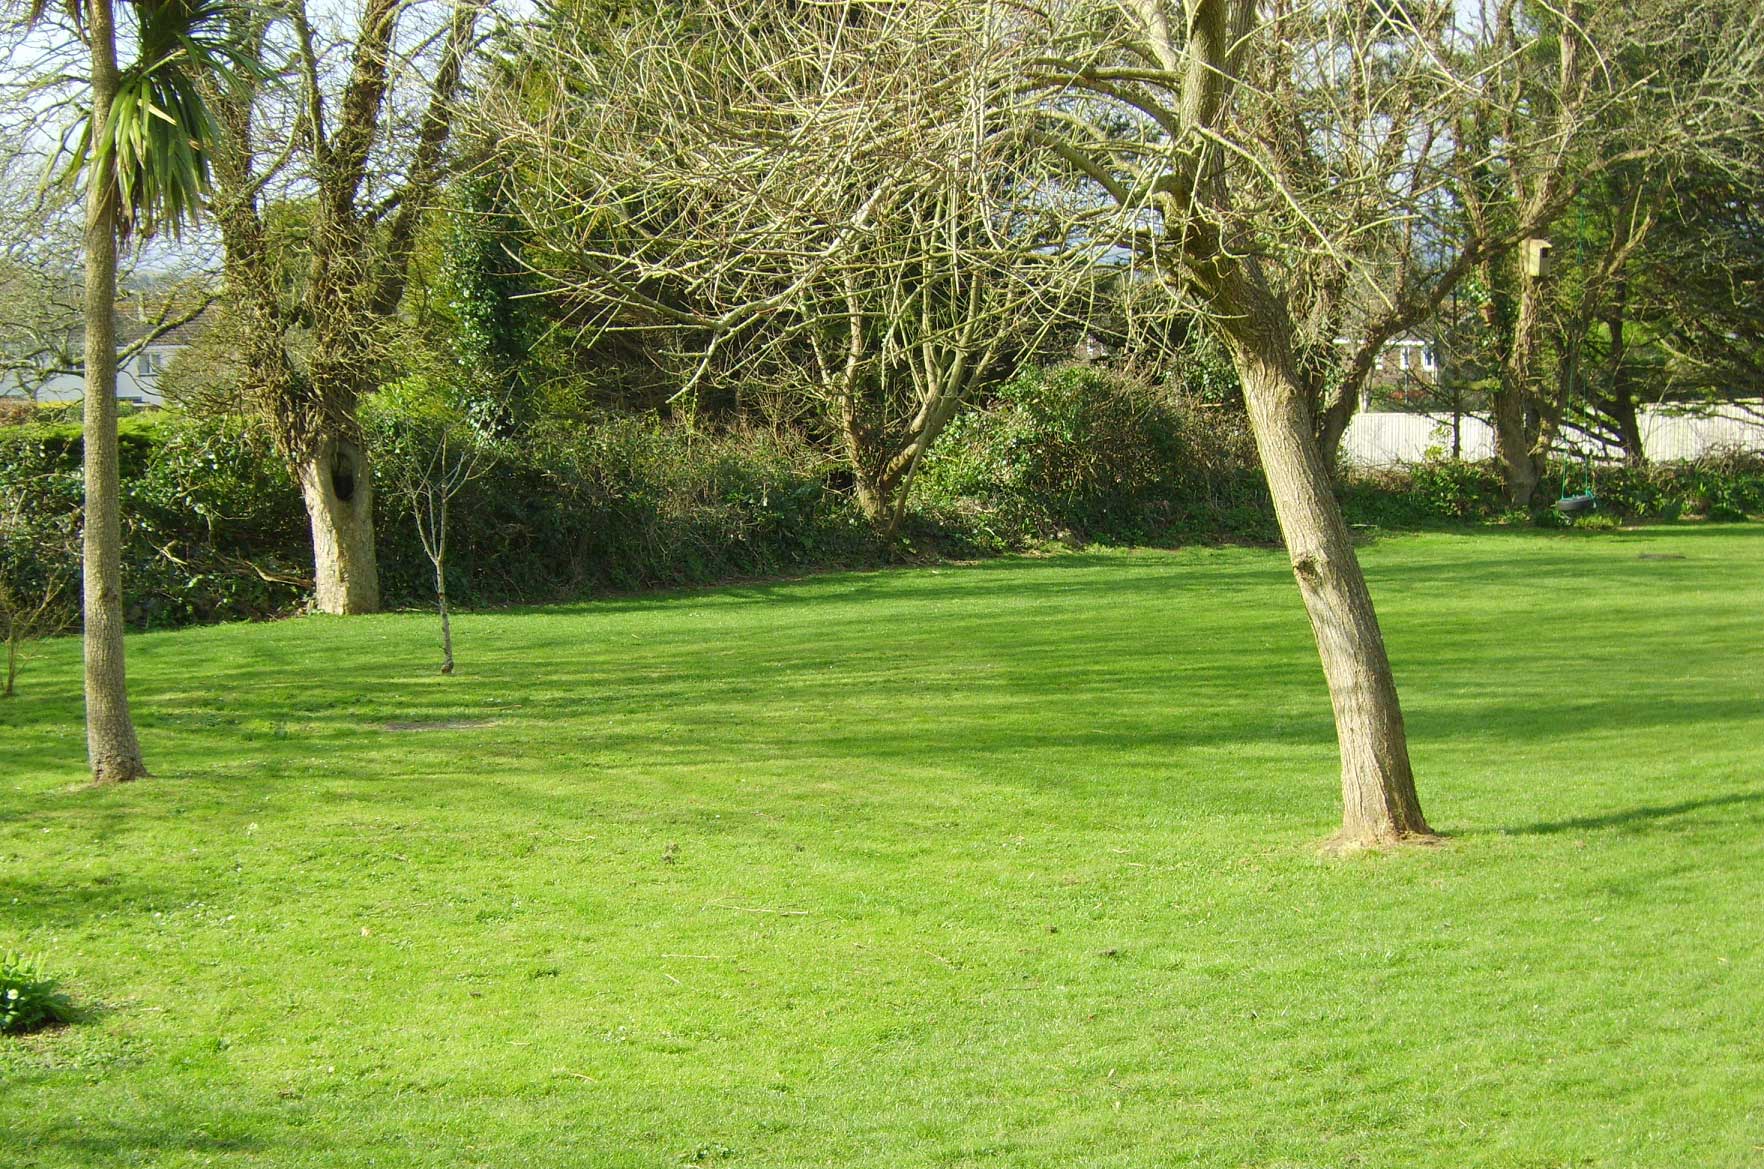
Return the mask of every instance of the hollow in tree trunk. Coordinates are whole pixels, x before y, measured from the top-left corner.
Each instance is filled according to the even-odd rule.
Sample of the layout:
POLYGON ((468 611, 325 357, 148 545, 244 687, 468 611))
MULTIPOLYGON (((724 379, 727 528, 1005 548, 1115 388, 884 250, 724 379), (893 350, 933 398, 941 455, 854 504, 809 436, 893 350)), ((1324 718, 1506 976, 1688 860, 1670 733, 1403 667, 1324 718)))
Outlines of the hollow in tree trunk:
POLYGON ((299 464, 299 478, 310 521, 315 560, 315 606, 322 612, 341 615, 375 612, 380 607, 373 525, 371 468, 365 451, 354 442, 325 435, 317 441, 313 453, 299 464))
POLYGON ((1355 848, 1432 837, 1416 793, 1399 699, 1372 600, 1316 442, 1303 390, 1290 359, 1282 360, 1278 345, 1260 344, 1253 349, 1236 340, 1232 346, 1258 450, 1283 538, 1314 634, 1333 708, 1342 768, 1343 822, 1332 844, 1338 848, 1355 848))
MULTIPOLYGON (((85 505, 83 535, 84 674, 88 752, 94 783, 130 782, 147 774, 129 708, 125 670, 125 628, 122 602, 120 496, 117 427, 115 317, 117 190, 110 158, 97 154, 91 163, 85 231, 84 446, 85 505)), ((92 75, 91 126, 104 127, 119 84, 111 0, 94 0, 88 4, 92 75)))

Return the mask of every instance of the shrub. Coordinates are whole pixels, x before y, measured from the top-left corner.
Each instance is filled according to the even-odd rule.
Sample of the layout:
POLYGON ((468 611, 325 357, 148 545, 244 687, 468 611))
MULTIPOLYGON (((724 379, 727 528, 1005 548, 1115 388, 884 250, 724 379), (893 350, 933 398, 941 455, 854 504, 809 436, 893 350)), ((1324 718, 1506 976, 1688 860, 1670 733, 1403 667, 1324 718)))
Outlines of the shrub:
MULTIPOLYGON (((1560 519, 1551 508, 1564 482, 1570 492, 1578 491, 1586 479, 1579 464, 1552 466, 1542 478, 1530 512, 1513 513, 1504 502, 1500 476, 1493 464, 1430 458, 1422 463, 1392 469, 1348 471, 1342 487, 1343 507, 1350 521, 1394 528, 1465 522, 1533 522, 1555 527, 1560 519)), ((1594 468, 1590 482, 1602 515, 1628 520, 1674 520, 1684 516, 1736 522, 1764 512, 1764 454, 1727 451, 1696 460, 1640 466, 1602 465, 1594 468)))
POLYGON ((1683 516, 1735 522, 1764 512, 1764 453, 1731 450, 1709 454, 1701 459, 1641 466, 1617 465, 1596 467, 1593 473, 1593 486, 1602 510, 1630 519, 1671 520, 1683 516))
MULTIPOLYGON (((876 563, 888 556, 854 506, 838 463, 788 427, 695 432, 652 415, 608 414, 540 425, 496 446, 488 468, 454 500, 448 571, 449 595, 465 605, 580 598, 585 595, 876 563)), ((1118 543, 1278 537, 1241 411, 1101 368, 1026 370, 980 408, 958 418, 923 463, 903 534, 916 550, 963 555, 1024 547, 1067 535, 1118 543)), ((165 412, 128 418, 122 425, 125 593, 130 623, 139 628, 271 616, 296 610, 310 588, 311 550, 306 516, 288 469, 267 438, 250 426, 165 412)), ((77 578, 81 440, 77 422, 0 427, 0 582, 21 598, 44 595, 60 574, 77 578)), ((1474 522, 1555 522, 1549 507, 1560 472, 1552 472, 1533 512, 1508 513, 1493 466, 1434 458, 1411 468, 1348 472, 1339 489, 1349 522, 1394 529, 1474 522)), ((1596 469, 1600 514, 1630 519, 1736 518, 1764 512, 1764 455, 1731 453, 1693 463, 1596 469)), ((397 493, 380 492, 376 515, 383 594, 388 604, 428 604, 433 574, 397 493)), ((44 629, 77 612, 78 587, 68 587, 44 629)))
POLYGON ((1153 387, 1122 374, 1092 365, 1026 370, 1000 388, 990 405, 957 418, 927 459, 920 479, 921 498, 933 508, 980 527, 996 545, 1018 546, 1070 531, 1088 538, 1126 543, 1177 536, 1250 535, 1264 537, 1272 533, 1271 512, 1240 413, 1226 407, 1203 405, 1178 391, 1153 387))
MULTIPOLYGON (((262 436, 236 422, 194 420, 168 412, 128 420, 120 434, 124 528, 123 568, 129 621, 138 627, 258 617, 291 610, 303 595, 311 572, 304 513, 285 466, 262 436)), ((82 440, 76 425, 56 424, 13 428, 0 433, 0 515, 51 533, 75 531, 82 506, 82 440)), ((10 540, 0 571, 29 588, 70 556, 67 540, 10 540)), ((66 602, 77 608, 77 588, 66 602)))
POLYGON ((21 1033, 70 1022, 76 1017, 73 1003, 59 988, 56 980, 44 974, 37 962, 16 953, 0 954, 0 1033, 21 1033))
POLYGON ((1487 521, 1497 518, 1504 507, 1501 480, 1492 464, 1430 457, 1420 463, 1392 469, 1355 469, 1344 475, 1340 491, 1344 514, 1351 523, 1395 529, 1487 521))
POLYGON ((24 425, 37 420, 37 409, 34 403, 27 399, 0 397, 0 427, 6 427, 24 425))
MULTIPOLYGON (((833 464, 793 434, 742 430, 698 435, 649 417, 614 415, 579 424, 541 428, 518 443, 499 444, 485 471, 455 498, 449 592, 465 604, 578 597, 590 592, 685 584, 875 561, 881 553, 852 504, 832 483, 833 464)), ((433 587, 404 500, 380 496, 381 581, 389 601, 426 599, 433 587)))

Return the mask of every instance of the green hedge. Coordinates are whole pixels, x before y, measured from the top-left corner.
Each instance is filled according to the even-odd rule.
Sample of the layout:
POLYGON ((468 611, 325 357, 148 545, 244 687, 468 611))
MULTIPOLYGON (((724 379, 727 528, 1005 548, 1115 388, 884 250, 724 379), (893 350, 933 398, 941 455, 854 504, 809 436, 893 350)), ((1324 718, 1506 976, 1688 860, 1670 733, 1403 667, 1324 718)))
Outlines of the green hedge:
MULTIPOLYGON (((530 601, 877 562, 883 553, 849 500, 833 486, 833 467, 799 441, 762 432, 699 437, 648 419, 611 418, 513 443, 453 504, 449 589, 462 605, 530 601)), ((129 622, 137 628, 269 616, 295 611, 309 593, 312 563, 307 520, 289 471, 264 437, 237 424, 198 421, 167 412, 127 426, 122 441, 125 588, 129 622)), ((0 572, 28 587, 53 567, 45 560, 75 558, 83 444, 76 426, 0 427, 0 572)), ((434 581, 403 500, 384 491, 377 496, 376 518, 383 596, 389 605, 427 603, 434 581)))
MULTIPOLYGON (((871 563, 881 554, 856 509, 831 483, 832 466, 799 441, 762 432, 696 436, 650 419, 611 416, 595 423, 536 435, 497 456, 455 501, 448 590, 464 604, 550 599, 792 572, 819 566, 871 563)), ((432 571, 422 552, 404 500, 382 493, 377 516, 383 590, 390 603, 423 601, 432 595, 432 571)))
MULTIPOLYGON (((303 597, 311 563, 305 516, 285 467, 261 437, 235 424, 193 421, 164 413, 126 419, 118 426, 124 524, 123 566, 128 620, 138 628, 267 616, 293 609, 303 597)), ((0 572, 29 583, 56 567, 40 561, 78 556, 68 548, 81 509, 83 444, 77 425, 57 424, 0 429, 0 511, 10 532, 0 556, 0 572)))
MULTIPOLYGON (((1551 509, 1565 472, 1569 491, 1578 492, 1585 482, 1583 468, 1554 466, 1546 474, 1531 512, 1515 512, 1504 500, 1499 472, 1492 462, 1463 462, 1440 459, 1389 470, 1352 472, 1346 477, 1341 490, 1344 511, 1352 522, 1390 528, 1405 528, 1447 523, 1528 520, 1547 525, 1563 523, 1551 509)), ((1609 465, 1594 468, 1590 485, 1598 502, 1596 514, 1624 522, 1672 521, 1682 518, 1733 521, 1764 514, 1764 454, 1729 452, 1697 460, 1633 466, 1609 465)))
MULTIPOLYGON (((703 435, 648 418, 609 416, 596 421, 548 428, 498 446, 494 462, 454 501, 449 591, 462 605, 533 601, 881 562, 888 556, 848 498, 838 466, 799 438, 760 431, 703 435)), ((935 554, 998 552, 1071 537, 1115 543, 1278 538, 1240 413, 1088 367, 1026 373, 952 425, 922 469, 905 533, 914 547, 935 554)), ((306 518, 288 471, 263 435, 236 423, 199 421, 168 412, 125 420, 121 430, 128 618, 136 628, 270 616, 296 610, 309 591, 311 556, 306 518)), ((28 590, 52 571, 77 570, 81 440, 75 424, 0 426, 0 574, 28 590)), ((1546 498, 1530 516, 1510 513, 1491 465, 1435 460, 1400 470, 1351 474, 1340 487, 1344 510, 1351 523, 1395 529, 1518 519, 1557 523, 1546 498)), ((1627 520, 1734 519, 1764 513, 1764 456, 1732 455, 1693 463, 1599 469, 1595 477, 1601 515, 1627 520)), ((387 604, 427 604, 433 575, 402 499, 382 491, 377 516, 382 584, 387 604)))

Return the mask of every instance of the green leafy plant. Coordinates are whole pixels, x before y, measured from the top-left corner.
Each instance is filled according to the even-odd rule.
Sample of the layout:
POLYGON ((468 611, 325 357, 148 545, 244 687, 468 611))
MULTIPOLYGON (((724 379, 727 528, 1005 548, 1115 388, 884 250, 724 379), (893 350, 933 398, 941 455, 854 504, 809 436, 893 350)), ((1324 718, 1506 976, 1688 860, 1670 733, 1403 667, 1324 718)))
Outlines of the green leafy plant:
POLYGON ((1240 413, 1101 366, 1068 365, 1025 369, 996 389, 989 404, 958 417, 927 460, 920 479, 921 499, 936 507, 976 517, 1003 547, 1026 546, 1066 531, 1104 542, 1132 543, 1177 535, 1212 536, 1231 524, 1243 524, 1253 536, 1267 535, 1272 523, 1240 413))
POLYGON ((36 960, 14 952, 0 955, 0 1033, 21 1033, 70 1022, 75 1016, 75 1006, 54 980, 45 974, 36 960))

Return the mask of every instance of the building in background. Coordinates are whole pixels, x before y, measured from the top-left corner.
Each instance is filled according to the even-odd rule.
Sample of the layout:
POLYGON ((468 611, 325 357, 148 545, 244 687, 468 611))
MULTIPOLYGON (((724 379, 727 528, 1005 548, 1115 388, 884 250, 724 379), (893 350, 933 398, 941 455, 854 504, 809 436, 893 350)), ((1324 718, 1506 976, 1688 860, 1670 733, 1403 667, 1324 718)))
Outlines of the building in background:
MULTIPOLYGON (((117 334, 120 349, 117 382, 117 401, 152 409, 164 404, 159 386, 161 374, 173 356, 190 345, 206 323, 205 315, 169 329, 132 353, 128 351, 153 331, 152 326, 132 316, 118 315, 117 334)), ((76 402, 84 396, 84 375, 62 369, 46 369, 36 378, 27 372, 11 372, 0 376, 0 398, 24 399, 42 403, 76 402)), ((77 357, 82 344, 80 332, 70 334, 65 353, 77 357)))

